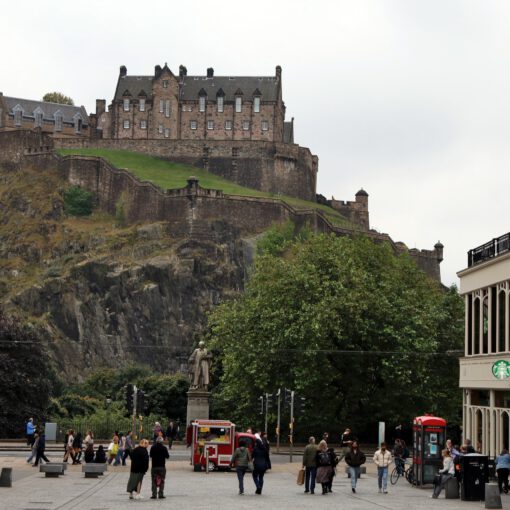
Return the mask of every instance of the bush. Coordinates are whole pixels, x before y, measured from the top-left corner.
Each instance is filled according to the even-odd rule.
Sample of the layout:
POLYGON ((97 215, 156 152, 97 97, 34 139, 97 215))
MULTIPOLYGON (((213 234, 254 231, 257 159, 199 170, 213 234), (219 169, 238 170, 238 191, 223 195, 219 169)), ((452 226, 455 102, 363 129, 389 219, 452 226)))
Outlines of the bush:
POLYGON ((92 193, 78 186, 72 186, 64 192, 64 208, 67 214, 75 216, 89 216, 92 212, 92 193))

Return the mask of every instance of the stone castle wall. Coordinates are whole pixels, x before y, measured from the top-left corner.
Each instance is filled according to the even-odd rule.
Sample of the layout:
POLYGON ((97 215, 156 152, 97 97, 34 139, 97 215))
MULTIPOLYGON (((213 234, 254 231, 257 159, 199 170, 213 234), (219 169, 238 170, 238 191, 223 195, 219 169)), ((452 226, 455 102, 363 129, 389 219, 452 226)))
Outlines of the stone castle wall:
POLYGON ((138 152, 204 168, 215 174, 247 187, 270 193, 287 195, 312 201, 316 200, 316 178, 319 160, 307 149, 294 144, 252 141, 159 140, 155 139, 139 140, 128 139, 122 140, 95 140, 54 138, 56 148, 84 148, 115 149, 138 152))

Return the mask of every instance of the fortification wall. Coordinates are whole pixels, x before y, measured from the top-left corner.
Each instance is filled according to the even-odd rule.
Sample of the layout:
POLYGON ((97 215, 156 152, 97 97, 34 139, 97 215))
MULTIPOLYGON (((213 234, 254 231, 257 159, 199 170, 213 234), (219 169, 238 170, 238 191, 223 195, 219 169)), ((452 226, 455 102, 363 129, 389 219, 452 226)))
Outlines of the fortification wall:
POLYGON ((54 138, 56 148, 105 148, 133 151, 205 168, 215 174, 247 187, 275 194, 282 194, 308 200, 315 201, 316 191, 317 158, 311 154, 310 150, 294 144, 290 144, 256 141, 182 140, 160 140, 156 139, 140 140, 104 140, 54 138))

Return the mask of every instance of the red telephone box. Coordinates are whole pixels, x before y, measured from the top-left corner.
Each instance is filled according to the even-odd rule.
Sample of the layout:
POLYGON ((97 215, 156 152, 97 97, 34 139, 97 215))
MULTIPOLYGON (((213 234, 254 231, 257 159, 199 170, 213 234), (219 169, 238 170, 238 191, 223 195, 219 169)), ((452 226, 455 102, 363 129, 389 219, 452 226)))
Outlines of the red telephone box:
POLYGON ((417 417, 413 420, 413 445, 414 449, 413 458, 414 483, 419 486, 428 485, 433 483, 435 475, 442 466, 442 453, 445 443, 446 422, 443 418, 427 415, 423 416, 417 417))
POLYGON ((235 424, 229 421, 223 420, 196 420, 192 422, 192 442, 191 446, 192 454, 192 463, 196 471, 199 471, 206 466, 207 459, 209 463, 209 470, 213 470, 221 468, 229 468, 232 455, 234 451, 238 446, 241 439, 245 441, 245 446, 252 450, 256 439, 254 435, 249 433, 240 433, 235 431, 235 424))

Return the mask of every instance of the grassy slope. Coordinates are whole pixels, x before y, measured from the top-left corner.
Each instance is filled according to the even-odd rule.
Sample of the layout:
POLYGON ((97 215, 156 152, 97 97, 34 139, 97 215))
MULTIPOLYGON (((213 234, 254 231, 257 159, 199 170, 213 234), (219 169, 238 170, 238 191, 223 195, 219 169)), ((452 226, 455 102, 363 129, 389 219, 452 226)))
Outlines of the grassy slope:
POLYGON ((325 213, 330 221, 335 225, 350 228, 357 227, 332 208, 297 198, 276 195, 259 191, 239 185, 200 168, 157 158, 138 153, 120 150, 83 148, 78 149, 59 149, 59 155, 75 155, 98 156, 102 157, 118 168, 127 169, 140 179, 152 182, 163 189, 181 188, 185 186, 190 175, 199 178, 200 185, 204 188, 221 189, 225 194, 267 198, 278 198, 298 209, 318 209, 325 213))

